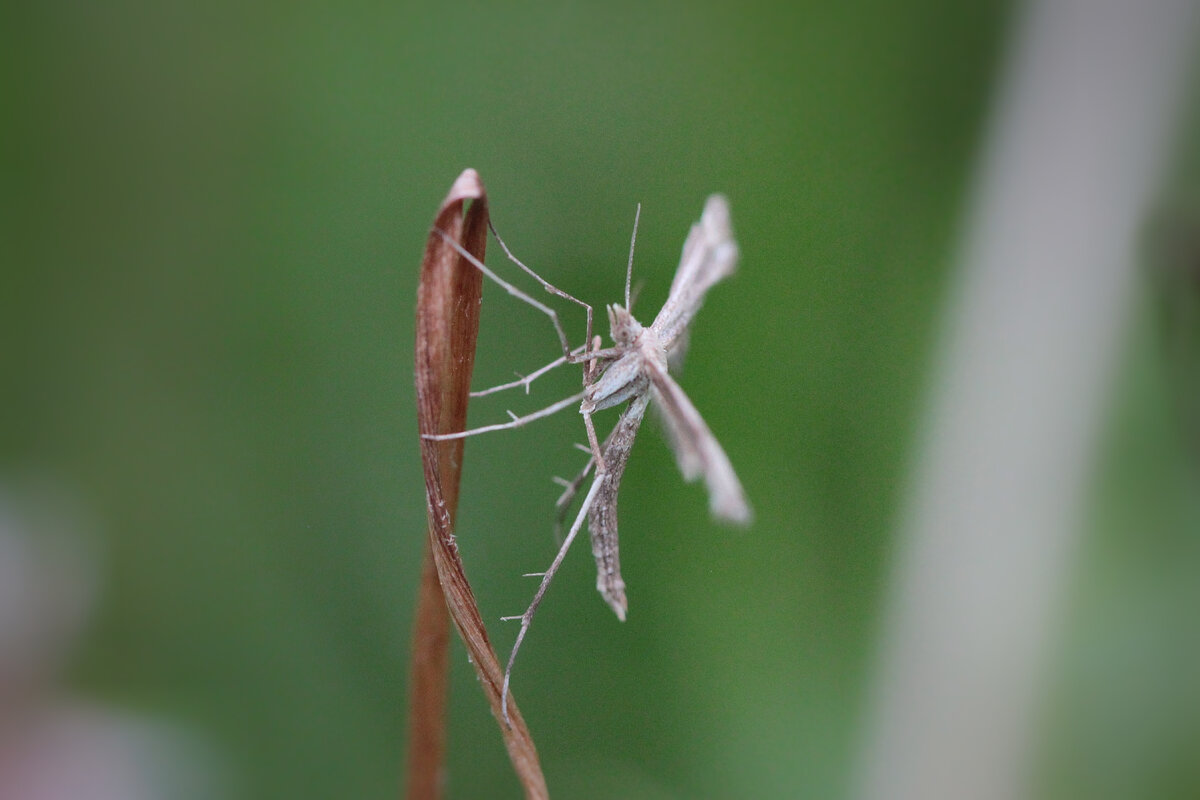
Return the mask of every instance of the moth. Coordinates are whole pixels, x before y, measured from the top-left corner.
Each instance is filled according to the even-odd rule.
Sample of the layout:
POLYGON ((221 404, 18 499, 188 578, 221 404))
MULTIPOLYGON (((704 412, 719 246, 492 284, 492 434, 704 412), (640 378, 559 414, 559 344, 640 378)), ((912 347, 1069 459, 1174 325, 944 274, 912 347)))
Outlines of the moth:
POLYGON ((555 311, 507 283, 443 232, 438 231, 458 253, 506 291, 551 317, 564 352, 561 357, 519 380, 473 393, 474 397, 523 386, 527 393, 532 380, 565 363, 583 366, 583 391, 541 410, 503 423, 449 434, 426 434, 428 439, 452 439, 521 426, 578 403, 587 434, 590 458, 573 481, 563 481, 564 491, 557 502, 559 526, 589 474, 593 474, 591 484, 553 562, 545 572, 530 574, 542 579, 532 603, 519 618, 521 625, 506 667, 501 703, 507 720, 507 695, 513 664, 537 608, 586 517, 597 567, 597 590, 622 622, 626 617, 627 601, 620 571, 617 525, 618 490, 635 438, 651 401, 658 408, 684 480, 705 479, 712 514, 719 519, 744 525, 751 521, 752 512, 729 458, 687 395, 670 374, 670 366, 679 364, 686 349, 689 326, 711 287, 735 271, 740 253, 733 234, 728 201, 716 193, 707 199, 700 220, 691 227, 666 303, 649 326, 644 326, 632 315, 630 286, 640 207, 635 220, 626 275, 624 304, 610 304, 606 308, 613 345, 605 349, 592 331, 593 307, 553 286, 515 257, 492 226, 492 233, 509 259, 540 283, 545 290, 585 308, 587 324, 585 344, 572 349, 555 311), (616 424, 601 445, 595 431, 593 413, 627 404, 616 424))

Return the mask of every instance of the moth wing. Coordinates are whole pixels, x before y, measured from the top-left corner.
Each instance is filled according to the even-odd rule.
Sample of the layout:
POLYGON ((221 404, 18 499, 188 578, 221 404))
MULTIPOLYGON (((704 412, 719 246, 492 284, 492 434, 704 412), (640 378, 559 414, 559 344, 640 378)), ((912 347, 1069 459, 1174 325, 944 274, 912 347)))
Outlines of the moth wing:
POLYGON ((653 322, 652 326, 668 353, 672 352, 691 319, 701 306, 707 291, 716 283, 734 272, 739 258, 739 251, 733 234, 728 200, 723 196, 715 193, 708 198, 699 221, 693 225, 684 244, 680 263, 673 280, 668 299, 653 322))
POLYGON ((681 387, 660 366, 647 362, 646 367, 654 399, 659 409, 682 474, 690 483, 703 475, 710 497, 710 511, 718 518, 740 524, 748 524, 753 516, 741 485, 725 452, 681 387))
POLYGON ((649 398, 644 393, 634 398, 605 442, 603 452, 606 471, 602 478, 603 482, 588 511, 588 524, 597 571, 597 590, 621 620, 625 619, 627 608, 625 585, 620 573, 618 538, 617 503, 620 484, 638 430, 643 419, 649 398))

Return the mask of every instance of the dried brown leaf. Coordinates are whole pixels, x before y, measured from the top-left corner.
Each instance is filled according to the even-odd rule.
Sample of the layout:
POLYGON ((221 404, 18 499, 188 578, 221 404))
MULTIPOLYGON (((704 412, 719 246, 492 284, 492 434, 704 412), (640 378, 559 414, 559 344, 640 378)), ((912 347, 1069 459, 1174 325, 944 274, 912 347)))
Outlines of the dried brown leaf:
MULTIPOLYGON (((492 648, 455 543, 454 527, 462 465, 463 440, 433 441, 421 437, 420 443, 426 486, 428 537, 414 636, 409 765, 407 796, 412 800, 424 800, 440 797, 445 739, 444 725, 448 642, 446 608, 467 649, 527 798, 548 798, 535 746, 514 700, 507 702, 509 725, 505 726, 501 713, 502 668, 492 648)), ((482 281, 480 273, 435 231, 431 231, 425 248, 418 291, 415 367, 419 434, 439 434, 464 430, 478 327, 482 281)), ((486 192, 477 173, 469 168, 459 176, 439 210, 434 225, 481 261, 485 255, 488 216, 486 192), (464 217, 463 206, 472 201, 464 217)))

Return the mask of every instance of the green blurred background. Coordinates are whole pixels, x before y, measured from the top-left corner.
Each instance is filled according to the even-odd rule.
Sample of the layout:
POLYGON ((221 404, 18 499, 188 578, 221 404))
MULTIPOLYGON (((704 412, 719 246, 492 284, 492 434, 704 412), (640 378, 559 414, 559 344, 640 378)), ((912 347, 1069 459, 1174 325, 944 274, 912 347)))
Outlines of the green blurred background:
MULTIPOLYGON (((1006 3, 600 4, 26 3, 2 13, 4 196, 0 466, 17 484, 31 474, 65 487, 91 512, 102 551, 103 592, 65 678, 66 691, 186 726, 226 762, 240 797, 395 797, 403 775, 408 647, 425 521, 412 386, 413 311, 419 260, 433 212, 462 168, 476 167, 490 191, 493 219, 515 251, 550 280, 598 306, 619 298, 635 203, 644 204, 634 273, 644 320, 664 300, 686 231, 712 190, 729 195, 744 259, 737 277, 715 288, 696 322, 682 383, 725 446, 758 512, 747 533, 713 525, 702 488, 685 485, 653 425, 636 445, 622 497, 622 554, 631 612, 622 626, 598 597, 586 544, 569 555, 522 652, 514 682, 555 796, 574 798, 844 797, 851 790, 892 534, 915 441, 956 233, 1012 10, 1006 3)), ((1047 797, 1193 797, 1200 792, 1200 552, 1193 455, 1182 449, 1152 283, 1145 280, 1092 493, 1090 522, 1046 711, 1040 786, 1047 797)), ((522 611, 552 553, 553 476, 578 469, 579 418, 570 415, 468 443, 458 540, 486 620, 522 611)), ((453 644, 447 796, 454 798, 519 796, 499 735, 461 646, 453 644)), ((492 385, 554 358, 557 344, 544 318, 486 286, 475 385, 492 385)), ((535 383, 533 396, 490 397, 471 406, 475 425, 534 409, 575 390, 577 372, 535 383)), ((494 625, 495 645, 506 654, 516 629, 494 625)), ((1198 162, 1196 140, 1186 138, 1181 170, 1198 162)), ((565 307, 567 327, 578 340, 583 318, 565 307)))

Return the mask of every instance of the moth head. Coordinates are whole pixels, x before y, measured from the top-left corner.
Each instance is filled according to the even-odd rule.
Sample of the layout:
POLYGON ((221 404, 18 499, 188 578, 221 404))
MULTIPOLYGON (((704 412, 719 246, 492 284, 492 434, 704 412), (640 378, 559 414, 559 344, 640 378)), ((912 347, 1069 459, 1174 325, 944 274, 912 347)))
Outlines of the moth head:
POLYGON ((642 332, 643 327, 626 308, 616 304, 611 304, 606 307, 610 322, 611 337, 618 346, 631 346, 642 332))

